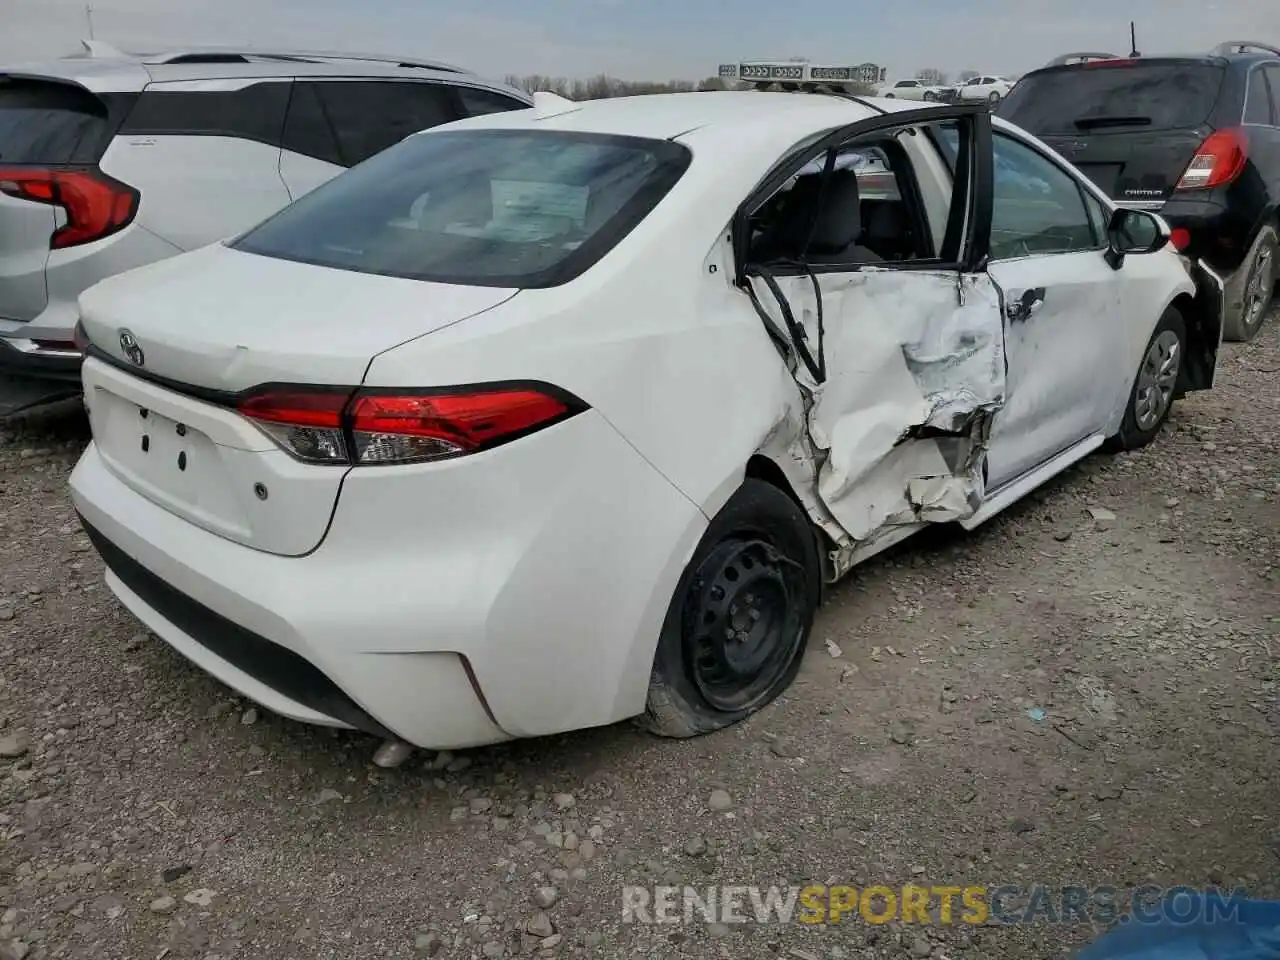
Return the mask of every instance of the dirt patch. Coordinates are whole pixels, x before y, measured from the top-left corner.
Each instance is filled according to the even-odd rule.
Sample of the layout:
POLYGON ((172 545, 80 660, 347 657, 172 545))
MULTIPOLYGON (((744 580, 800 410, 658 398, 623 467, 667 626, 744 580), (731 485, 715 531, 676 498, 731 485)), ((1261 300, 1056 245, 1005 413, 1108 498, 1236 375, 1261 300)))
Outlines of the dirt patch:
POLYGON ((747 725, 689 742, 657 741, 624 726, 442 758, 419 754, 395 772, 373 768, 369 738, 308 728, 255 710, 143 631, 112 599, 66 497, 66 478, 89 433, 75 406, 24 417, 0 430, 0 957, 223 958, 592 956, 597 957, 1053 957, 1093 935, 1089 924, 924 928, 866 923, 655 927, 621 922, 623 884, 1079 884, 1112 886, 1242 884, 1259 893, 1280 894, 1280 505, 1280 322, 1273 321, 1253 345, 1226 348, 1218 390, 1180 402, 1166 432, 1148 451, 1088 461, 972 535, 942 529, 875 560, 833 591, 794 691, 747 725))

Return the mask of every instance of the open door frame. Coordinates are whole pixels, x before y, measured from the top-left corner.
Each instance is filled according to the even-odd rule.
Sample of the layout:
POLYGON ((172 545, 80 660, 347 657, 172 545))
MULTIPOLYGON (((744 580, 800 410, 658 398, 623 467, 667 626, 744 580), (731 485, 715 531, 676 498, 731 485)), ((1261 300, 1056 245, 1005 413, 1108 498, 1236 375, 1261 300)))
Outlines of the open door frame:
MULTIPOLYGON (((805 396, 808 432, 819 458, 814 490, 859 550, 893 539, 923 523, 961 519, 980 508, 984 491, 982 472, 991 417, 1004 403, 1003 313, 985 270, 990 240, 992 195, 991 120, 984 105, 961 105, 888 112, 830 131, 782 160, 741 205, 733 222, 736 278, 790 366, 805 396), (790 177, 834 147, 881 132, 955 121, 961 137, 954 167, 952 202, 937 257, 884 264, 809 264, 801 260, 752 264, 749 260, 750 218, 790 177), (835 319, 833 365, 828 379, 823 303, 835 319), (770 312, 760 297, 777 301, 770 312)), ((830 158, 821 176, 832 175, 830 158)))
POLYGON ((958 274, 981 271, 989 255, 993 185, 991 119, 986 104, 955 104, 898 111, 887 111, 832 130, 784 158, 766 175, 739 207, 731 224, 735 267, 735 284, 748 294, 762 323, 793 371, 802 364, 817 383, 825 379, 821 332, 815 357, 808 340, 772 279, 777 276, 844 271, 849 267, 813 266, 773 269, 763 275, 781 309, 785 332, 768 314, 759 301, 750 282, 752 274, 749 258, 749 220, 787 180, 816 158, 847 141, 885 130, 951 121, 959 122, 960 141, 953 173, 953 184, 962 188, 959 197, 954 193, 941 249, 937 258, 896 264, 892 269, 921 270, 955 270, 958 274))

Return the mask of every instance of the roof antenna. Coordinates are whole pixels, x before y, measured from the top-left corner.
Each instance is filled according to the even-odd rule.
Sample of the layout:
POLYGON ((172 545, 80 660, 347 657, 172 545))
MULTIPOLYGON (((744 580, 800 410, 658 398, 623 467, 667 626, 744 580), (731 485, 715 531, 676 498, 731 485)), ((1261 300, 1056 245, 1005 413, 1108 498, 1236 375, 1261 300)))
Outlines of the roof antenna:
POLYGON ((85 12, 87 23, 89 39, 95 39, 94 29, 92 15, 92 9, 91 5, 87 4, 85 6, 85 12))
POLYGON ((1137 48, 1136 41, 1136 24, 1132 20, 1130 24, 1131 44, 1130 58, 1137 58, 1141 56, 1137 48))

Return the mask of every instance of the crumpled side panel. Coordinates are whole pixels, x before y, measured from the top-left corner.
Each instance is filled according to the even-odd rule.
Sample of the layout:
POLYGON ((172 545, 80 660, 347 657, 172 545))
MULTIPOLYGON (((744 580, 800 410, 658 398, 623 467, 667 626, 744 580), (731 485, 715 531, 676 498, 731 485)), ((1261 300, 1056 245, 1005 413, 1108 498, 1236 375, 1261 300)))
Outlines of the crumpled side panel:
MULTIPOLYGON (((796 377, 812 397, 808 418, 811 439, 822 460, 818 477, 818 494, 851 538, 865 541, 884 526, 960 519, 975 512, 983 499, 981 465, 991 414, 1005 403, 1005 364, 1000 293, 986 277, 959 277, 953 272, 865 270, 853 273, 820 275, 823 294, 827 380, 818 386, 802 368, 796 377)), ((818 340, 816 304, 809 277, 779 280, 815 351, 818 340)))

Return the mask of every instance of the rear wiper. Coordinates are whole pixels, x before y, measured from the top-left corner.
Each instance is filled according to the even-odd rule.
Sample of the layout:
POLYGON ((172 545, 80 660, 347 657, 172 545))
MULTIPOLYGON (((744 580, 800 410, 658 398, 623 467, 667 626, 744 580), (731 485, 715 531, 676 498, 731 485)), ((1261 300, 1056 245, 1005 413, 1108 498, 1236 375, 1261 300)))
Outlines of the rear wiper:
POLYGON ((1074 125, 1079 129, 1084 130, 1112 126, 1149 126, 1152 122, 1151 117, 1141 116, 1100 116, 1098 117, 1088 117, 1075 120, 1074 125))

